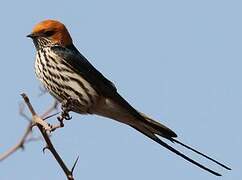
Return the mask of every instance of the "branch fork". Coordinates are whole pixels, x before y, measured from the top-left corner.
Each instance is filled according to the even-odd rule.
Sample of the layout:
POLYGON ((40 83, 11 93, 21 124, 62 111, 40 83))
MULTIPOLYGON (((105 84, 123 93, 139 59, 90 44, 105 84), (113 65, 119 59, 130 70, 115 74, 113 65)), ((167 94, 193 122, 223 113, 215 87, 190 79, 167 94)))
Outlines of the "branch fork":
POLYGON ((58 118, 58 119, 60 123, 59 125, 52 125, 48 124, 45 120, 58 114, 60 113, 54 113, 56 114, 49 115, 52 111, 57 109, 58 104, 56 100, 53 105, 41 116, 38 115, 35 111, 28 97, 25 93, 21 94, 21 95, 30 112, 31 112, 32 117, 31 118, 24 113, 24 107, 20 105, 20 115, 21 115, 26 119, 27 119, 29 123, 26 129, 24 134, 17 144, 2 154, 0 154, 0 161, 4 160, 19 149, 24 149, 24 145, 28 142, 42 139, 43 138, 39 138, 29 137, 31 134, 33 126, 37 126, 42 136, 46 143, 46 145, 43 149, 43 152, 48 149, 52 154, 65 174, 67 179, 70 180, 74 180, 74 178, 73 173, 78 161, 79 157, 78 156, 71 169, 68 169, 68 168, 64 162, 61 157, 57 152, 53 144, 50 139, 50 133, 54 131, 59 128, 64 127, 64 120, 69 120, 72 118, 69 114, 70 109, 68 107, 68 101, 63 107, 62 105, 62 110, 61 114, 58 118))

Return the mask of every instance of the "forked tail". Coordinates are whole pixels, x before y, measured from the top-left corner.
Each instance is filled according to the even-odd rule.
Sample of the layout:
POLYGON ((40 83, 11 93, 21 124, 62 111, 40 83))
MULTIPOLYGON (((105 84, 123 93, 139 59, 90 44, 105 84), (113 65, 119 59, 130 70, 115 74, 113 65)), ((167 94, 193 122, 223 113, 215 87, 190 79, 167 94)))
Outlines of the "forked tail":
POLYGON ((195 149, 175 139, 177 136, 172 130, 161 124, 153 120, 144 114, 142 113, 140 113, 147 121, 138 126, 136 126, 130 125, 134 128, 140 132, 169 150, 188 161, 197 166, 217 176, 222 176, 219 173, 212 170, 196 161, 185 155, 179 151, 175 149, 171 146, 164 142, 159 138, 156 136, 158 135, 178 144, 208 159, 224 168, 228 170, 231 170, 231 168, 206 155, 195 149))
POLYGON ((231 170, 231 168, 221 163, 205 154, 187 145, 181 142, 176 139, 172 138, 172 141, 177 143, 190 150, 208 159, 224 168, 228 170, 231 170))

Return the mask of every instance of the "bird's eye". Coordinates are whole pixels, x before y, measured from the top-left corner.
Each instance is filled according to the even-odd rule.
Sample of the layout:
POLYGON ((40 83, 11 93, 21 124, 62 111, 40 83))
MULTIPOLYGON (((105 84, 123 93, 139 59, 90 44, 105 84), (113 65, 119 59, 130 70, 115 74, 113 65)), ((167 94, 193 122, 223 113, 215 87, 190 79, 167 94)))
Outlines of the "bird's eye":
POLYGON ((55 32, 50 30, 49 31, 45 31, 43 34, 47 37, 52 36, 55 32))

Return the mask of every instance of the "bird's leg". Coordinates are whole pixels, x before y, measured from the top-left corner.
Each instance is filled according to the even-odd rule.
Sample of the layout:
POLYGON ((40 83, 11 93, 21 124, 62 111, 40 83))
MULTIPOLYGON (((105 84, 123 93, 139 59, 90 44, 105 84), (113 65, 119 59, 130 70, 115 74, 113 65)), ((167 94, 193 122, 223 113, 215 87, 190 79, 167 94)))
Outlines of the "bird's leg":
POLYGON ((57 118, 60 123, 60 127, 64 127, 64 122, 62 121, 66 120, 70 120, 72 118, 69 114, 69 113, 71 110, 72 105, 74 100, 70 97, 69 97, 61 103, 61 111, 62 109, 61 115, 57 117, 57 118))

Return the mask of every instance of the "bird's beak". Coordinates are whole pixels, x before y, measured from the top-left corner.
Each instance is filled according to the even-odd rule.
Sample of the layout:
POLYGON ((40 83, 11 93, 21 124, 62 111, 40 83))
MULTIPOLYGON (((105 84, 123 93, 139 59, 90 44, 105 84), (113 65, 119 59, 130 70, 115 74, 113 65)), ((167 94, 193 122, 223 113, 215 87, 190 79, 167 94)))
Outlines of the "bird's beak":
POLYGON ((29 34, 25 37, 32 38, 33 38, 32 34, 29 34))
POLYGON ((25 37, 32 38, 32 39, 38 36, 34 33, 32 33, 28 35, 25 37))

